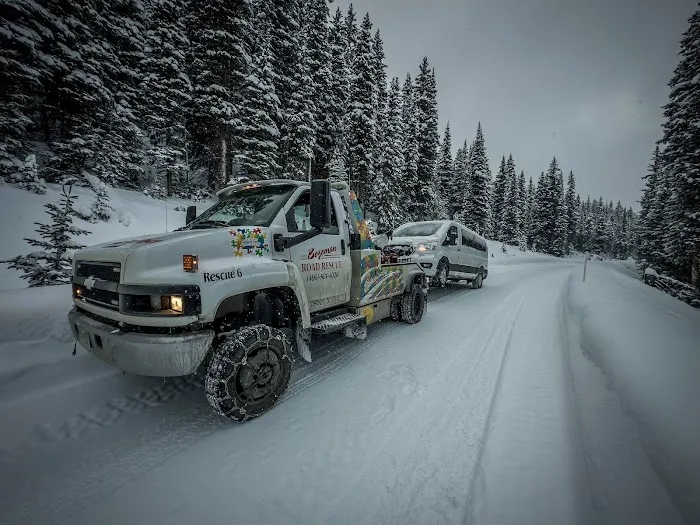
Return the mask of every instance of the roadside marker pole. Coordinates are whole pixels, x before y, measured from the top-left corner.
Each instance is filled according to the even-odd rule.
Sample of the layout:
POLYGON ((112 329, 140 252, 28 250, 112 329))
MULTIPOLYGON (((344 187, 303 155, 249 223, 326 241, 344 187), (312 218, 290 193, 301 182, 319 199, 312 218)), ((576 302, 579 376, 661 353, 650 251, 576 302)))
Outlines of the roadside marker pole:
POLYGON ((583 282, 585 282, 586 278, 587 263, 588 257, 588 253, 587 251, 584 257, 584 265, 583 278, 583 282))

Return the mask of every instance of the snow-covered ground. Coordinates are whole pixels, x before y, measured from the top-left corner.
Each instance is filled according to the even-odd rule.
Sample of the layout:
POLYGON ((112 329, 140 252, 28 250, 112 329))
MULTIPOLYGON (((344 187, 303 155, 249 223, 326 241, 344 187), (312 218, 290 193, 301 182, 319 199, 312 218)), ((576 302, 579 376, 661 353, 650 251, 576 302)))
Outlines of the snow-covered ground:
POLYGON ((636 280, 621 265, 591 262, 583 284, 581 262, 522 255, 495 263, 481 291, 458 285, 431 292, 428 314, 415 326, 386 322, 372 328, 366 342, 329 338, 318 344, 314 364, 299 363, 286 398, 273 411, 245 425, 233 425, 209 411, 198 379, 161 380, 121 375, 80 350, 74 358, 65 316, 69 303, 67 287, 2 292, 0 299, 0 420, 4 421, 0 442, 0 521, 10 523, 268 523, 698 523, 698 400, 700 392, 697 342, 700 338, 700 313, 636 280))
MULTIPOLYGON (((316 343, 313 363, 296 362, 291 387, 275 410, 241 426, 214 415, 205 401, 200 378, 164 379, 127 376, 99 362, 78 346, 76 356, 66 318, 71 303, 68 285, 26 290, 9 269, 0 274, 0 371, 0 523, 27 524, 219 523, 320 523, 651 524, 700 523, 700 407, 700 346, 700 312, 640 282, 630 262, 589 262, 585 284, 581 258, 557 259, 489 242, 490 274, 480 291, 459 284, 430 292, 428 312, 421 323, 413 326, 387 322, 371 327, 366 341, 328 337, 316 343)), ((100 226, 88 243, 163 230, 165 217, 146 196, 123 192, 129 227, 116 220, 100 226)), ((30 235, 36 211, 2 247, 1 259, 24 251, 19 237, 30 235)), ((27 199, 49 199, 2 186, 0 198, 14 200, 15 212, 29 209, 27 199)), ((172 211, 172 230, 185 215, 172 211)))

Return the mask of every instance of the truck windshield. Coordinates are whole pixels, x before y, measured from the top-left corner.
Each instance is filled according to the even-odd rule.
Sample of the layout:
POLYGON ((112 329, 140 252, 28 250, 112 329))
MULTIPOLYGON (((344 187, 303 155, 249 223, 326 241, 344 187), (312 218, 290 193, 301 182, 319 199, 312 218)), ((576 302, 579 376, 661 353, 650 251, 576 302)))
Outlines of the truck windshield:
POLYGON ((419 223, 406 225, 399 228, 393 233, 393 237, 417 237, 434 235, 442 225, 442 223, 436 222, 426 222, 424 223, 419 223))
POLYGON ((251 226, 269 226, 279 211, 295 189, 295 185, 280 184, 265 186, 254 186, 230 193, 226 197, 204 212, 186 227, 189 229, 195 229, 225 227, 246 225, 251 226))

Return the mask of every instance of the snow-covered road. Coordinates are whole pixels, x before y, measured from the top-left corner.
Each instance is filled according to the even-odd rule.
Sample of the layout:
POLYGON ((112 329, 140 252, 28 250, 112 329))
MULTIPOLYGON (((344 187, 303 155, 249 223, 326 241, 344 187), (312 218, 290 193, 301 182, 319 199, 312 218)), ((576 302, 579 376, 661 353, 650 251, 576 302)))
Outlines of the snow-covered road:
MULTIPOLYGON (((457 285, 431 292, 428 311, 421 324, 412 326, 387 322, 371 328, 367 341, 327 339, 311 364, 299 364, 285 400, 267 415, 243 425, 233 425, 210 412, 197 381, 124 377, 81 352, 75 358, 64 328, 65 311, 56 316, 46 305, 34 313, 28 305, 62 303, 61 288, 0 295, 3 312, 0 341, 0 418, 4 422, 0 445, 0 522, 23 524, 225 523, 304 524, 349 523, 483 524, 674 523, 692 522, 693 507, 675 492, 666 478, 653 474, 659 465, 647 457, 644 436, 623 399, 581 350, 581 329, 571 308, 583 267, 579 261, 545 259, 495 267, 480 291, 457 285)), ((659 293, 602 263, 588 271, 590 283, 619 282, 641 295, 659 293)), ((685 305, 673 311, 692 330, 700 315, 685 305)), ((692 476, 683 478, 683 490, 699 480, 692 476)))

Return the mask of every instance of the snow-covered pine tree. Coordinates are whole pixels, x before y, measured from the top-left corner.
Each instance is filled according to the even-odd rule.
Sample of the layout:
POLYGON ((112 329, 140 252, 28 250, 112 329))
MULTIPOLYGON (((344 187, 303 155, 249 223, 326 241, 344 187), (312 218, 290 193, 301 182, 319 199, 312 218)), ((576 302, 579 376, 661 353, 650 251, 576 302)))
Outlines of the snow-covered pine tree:
POLYGON ((76 0, 52 0, 47 4, 56 22, 50 27, 54 37, 47 41, 51 57, 55 82, 45 83, 47 99, 46 116, 42 125, 48 130, 59 129, 45 132, 50 152, 42 166, 42 174, 46 181, 52 183, 67 182, 88 186, 86 175, 91 172, 104 180, 114 176, 112 130, 116 126, 114 93, 112 92, 106 68, 117 68, 117 61, 111 44, 105 41, 103 26, 106 22, 93 1, 83 2, 76 0))
POLYGON ((308 50, 309 62, 309 75, 315 88, 312 93, 314 112, 313 118, 317 128, 314 150, 313 178, 326 178, 328 174, 328 162, 335 148, 335 119, 334 96, 332 91, 331 50, 329 43, 329 29, 328 25, 329 9, 327 0, 313 0, 307 2, 308 18, 304 28, 305 38, 308 50))
POLYGON ((143 142, 146 138, 143 129, 143 112, 145 107, 142 88, 144 51, 146 47, 146 13, 143 0, 113 0, 102 7, 98 5, 100 15, 95 28, 100 39, 99 43, 108 53, 109 62, 104 69, 105 83, 113 95, 113 102, 109 125, 109 133, 105 140, 105 148, 103 154, 109 164, 110 171, 100 176, 113 185, 136 189, 140 187, 140 180, 144 172, 143 142))
MULTIPOLYGON (((21 166, 15 171, 10 173, 7 178, 8 182, 22 189, 38 194, 46 194, 46 188, 45 181, 39 178, 39 171, 36 156, 35 154, 28 154, 21 166)), ((16 166, 16 160, 12 164, 16 166)))
POLYGON ((521 221, 519 204, 518 189, 518 181, 514 161, 512 155, 509 156, 506 166, 506 187, 505 198, 503 204, 503 211, 501 231, 501 240, 507 244, 514 245, 518 245, 520 238, 521 221))
POLYGON ((347 159, 347 137, 345 132, 347 123, 347 110, 350 93, 350 71, 347 61, 347 45, 344 20, 341 10, 337 8, 329 33, 331 88, 331 106, 329 110, 329 118, 333 129, 332 133, 335 155, 343 156, 343 166, 347 159))
MULTIPOLYGON (((375 82, 375 95, 374 100, 375 104, 374 111, 376 136, 375 145, 375 149, 372 155, 375 165, 372 170, 379 177, 382 173, 382 168, 385 163, 385 157, 388 151, 386 126, 387 102, 386 66, 383 45, 379 30, 377 30, 372 42, 372 51, 374 56, 375 82)), ((370 192, 370 199, 366 202, 373 211, 378 212, 383 203, 377 192, 370 192)))
POLYGON ((489 229, 490 205, 489 183, 491 179, 491 174, 487 158, 485 140, 483 134, 481 123, 479 122, 475 139, 470 149, 469 164, 469 194, 464 207, 465 211, 464 224, 481 235, 489 229))
POLYGON ((527 251, 527 229, 526 225, 527 211, 527 191, 524 171, 521 170, 518 180, 518 187, 517 191, 518 199, 518 211, 520 219, 520 231, 518 239, 518 246, 521 251, 527 251))
POLYGON ((74 208, 74 200, 78 197, 72 194, 71 185, 67 191, 64 185, 59 205, 51 203, 44 205, 51 220, 50 224, 34 223, 38 226, 36 230, 40 237, 40 240, 25 238, 29 245, 40 249, 26 255, 22 255, 3 262, 10 268, 19 270, 23 272, 21 278, 29 281, 29 287, 33 287, 69 283, 72 275, 72 251, 85 247, 72 239, 75 236, 85 235, 90 233, 73 225, 73 221, 77 214, 74 208))
POLYGON ((437 218, 448 219, 452 216, 452 211, 455 194, 455 175, 454 162, 452 156, 452 147, 450 125, 448 120, 444 133, 443 139, 440 145, 439 154, 437 163, 436 186, 439 200, 442 201, 442 206, 445 210, 445 215, 437 218))
POLYGON ((240 132, 233 138, 232 143, 237 154, 236 160, 243 172, 256 180, 276 178, 281 168, 277 161, 279 157, 279 142, 280 134, 276 124, 280 117, 279 99, 275 92, 273 79, 274 75, 271 67, 268 43, 264 37, 258 44, 251 66, 251 70, 244 83, 244 97, 246 104, 242 107, 240 132))
POLYGON ((508 183, 506 157, 502 155, 500 166, 492 186, 491 199, 491 217, 494 239, 498 241, 502 241, 503 217, 507 184, 508 183))
POLYGON ((448 196, 447 200, 449 219, 456 220, 463 215, 463 208, 467 191, 468 161, 468 152, 469 148, 466 142, 458 149, 455 157, 454 164, 453 177, 451 182, 445 189, 444 194, 448 196))
POLYGON ((681 40, 680 61, 669 84, 671 90, 669 101, 664 108, 663 136, 660 143, 664 145, 663 157, 666 173, 664 179, 670 193, 667 209, 668 221, 664 240, 667 247, 667 266, 671 274, 678 279, 700 287, 700 165, 697 154, 697 145, 700 141, 700 86, 697 81, 700 72, 700 9, 689 18, 689 25, 681 40))
POLYGON ((404 154, 404 174, 402 180, 403 194, 403 201, 401 205, 407 221, 424 220, 419 217, 413 204, 415 202, 418 185, 418 161, 419 149, 418 136, 419 130, 416 116, 414 88, 411 76, 407 74, 402 91, 403 100, 402 107, 402 118, 403 140, 402 150, 404 154))
MULTIPOLYGON (((301 0, 276 0, 272 2, 268 1, 258 4, 258 9, 267 11, 265 16, 266 24, 265 28, 269 35, 270 49, 270 57, 274 74, 273 82, 279 102, 281 113, 276 123, 280 134, 280 144, 286 143, 286 137, 288 132, 286 122, 289 112, 292 98, 295 92, 295 74, 298 68, 302 36, 300 24, 301 10, 301 0)), ((286 166, 283 151, 278 162, 282 167, 286 166)))
POLYGON ((566 247, 566 253, 569 254, 574 245, 576 240, 576 229, 578 222, 578 206, 576 202, 576 193, 575 178, 572 170, 568 177, 565 200, 567 228, 566 247))
POLYGON ((226 185, 232 172, 232 140, 242 125, 242 108, 247 102, 243 97, 245 83, 251 68, 251 52, 254 33, 252 27, 253 14, 250 0, 239 0, 232 2, 225 0, 203 0, 190 3, 191 12, 189 20, 192 62, 190 76, 193 86, 193 136, 203 147, 203 155, 209 162, 210 186, 217 189, 226 185))
POLYGON ((145 57, 141 65, 143 73, 143 107, 144 127, 148 137, 147 159, 160 175, 171 181, 171 192, 177 192, 182 184, 186 184, 188 180, 186 133, 187 111, 190 106, 192 95, 192 86, 188 75, 186 54, 190 45, 186 32, 185 17, 187 4, 185 0, 149 0, 147 7, 149 25, 146 34, 145 57))
POLYGON ((380 231, 397 226, 404 222, 406 203, 404 194, 405 190, 402 183, 405 170, 405 158, 403 150, 404 138, 402 116, 402 95, 400 83, 398 78, 392 78, 387 104, 385 135, 386 150, 383 156, 381 169, 383 185, 386 193, 378 196, 377 201, 381 204, 377 210, 377 214, 380 231))
POLYGON ((355 71, 355 62, 359 33, 357 19, 357 14, 352 3, 350 3, 344 20, 344 29, 346 48, 346 61, 351 72, 355 71))
POLYGON ((375 110, 376 106, 376 80, 375 59, 372 48, 372 24, 368 14, 364 18, 357 39, 354 61, 349 120, 349 170, 353 188, 361 201, 371 201, 370 188, 369 182, 374 175, 375 159, 377 135, 375 110))
POLYGON ((548 217, 547 200, 549 191, 547 181, 544 172, 541 173, 536 186, 534 203, 533 207, 532 228, 532 242, 533 250, 535 251, 548 253, 548 248, 549 244, 547 228, 548 217))
POLYGON ((639 250, 640 263, 642 270, 649 266, 653 266, 657 265, 657 261, 655 261, 653 255, 656 244, 662 242, 662 239, 656 237, 656 232, 661 230, 658 223, 662 218, 654 213, 653 207, 660 181, 662 166, 661 155, 659 146, 657 143, 647 173, 643 178, 645 179, 645 185, 642 197, 640 201, 638 250, 639 250))
POLYGON ((535 211, 535 195, 536 193, 535 184, 532 177, 530 177, 527 185, 526 196, 524 222, 524 228, 525 238, 528 248, 532 248, 534 236, 535 225, 534 221, 535 219, 534 215, 535 211))
POLYGON ((418 127, 418 164, 417 171, 418 183, 415 190, 415 198, 413 203, 416 214, 422 220, 429 220, 437 217, 437 207, 438 203, 434 202, 435 190, 435 178, 439 141, 436 90, 434 70, 431 68, 427 57, 423 58, 415 84, 415 108, 418 127))
POLYGON ((45 99, 44 86, 51 75, 51 60, 45 42, 53 37, 51 30, 56 21, 55 16, 39 3, 29 0, 0 0, 0 11, 2 15, 0 22, 0 64, 3 78, 0 93, 0 179, 11 177, 26 169, 26 157, 32 153, 29 141, 32 128, 37 128, 39 123, 35 117, 45 99))

